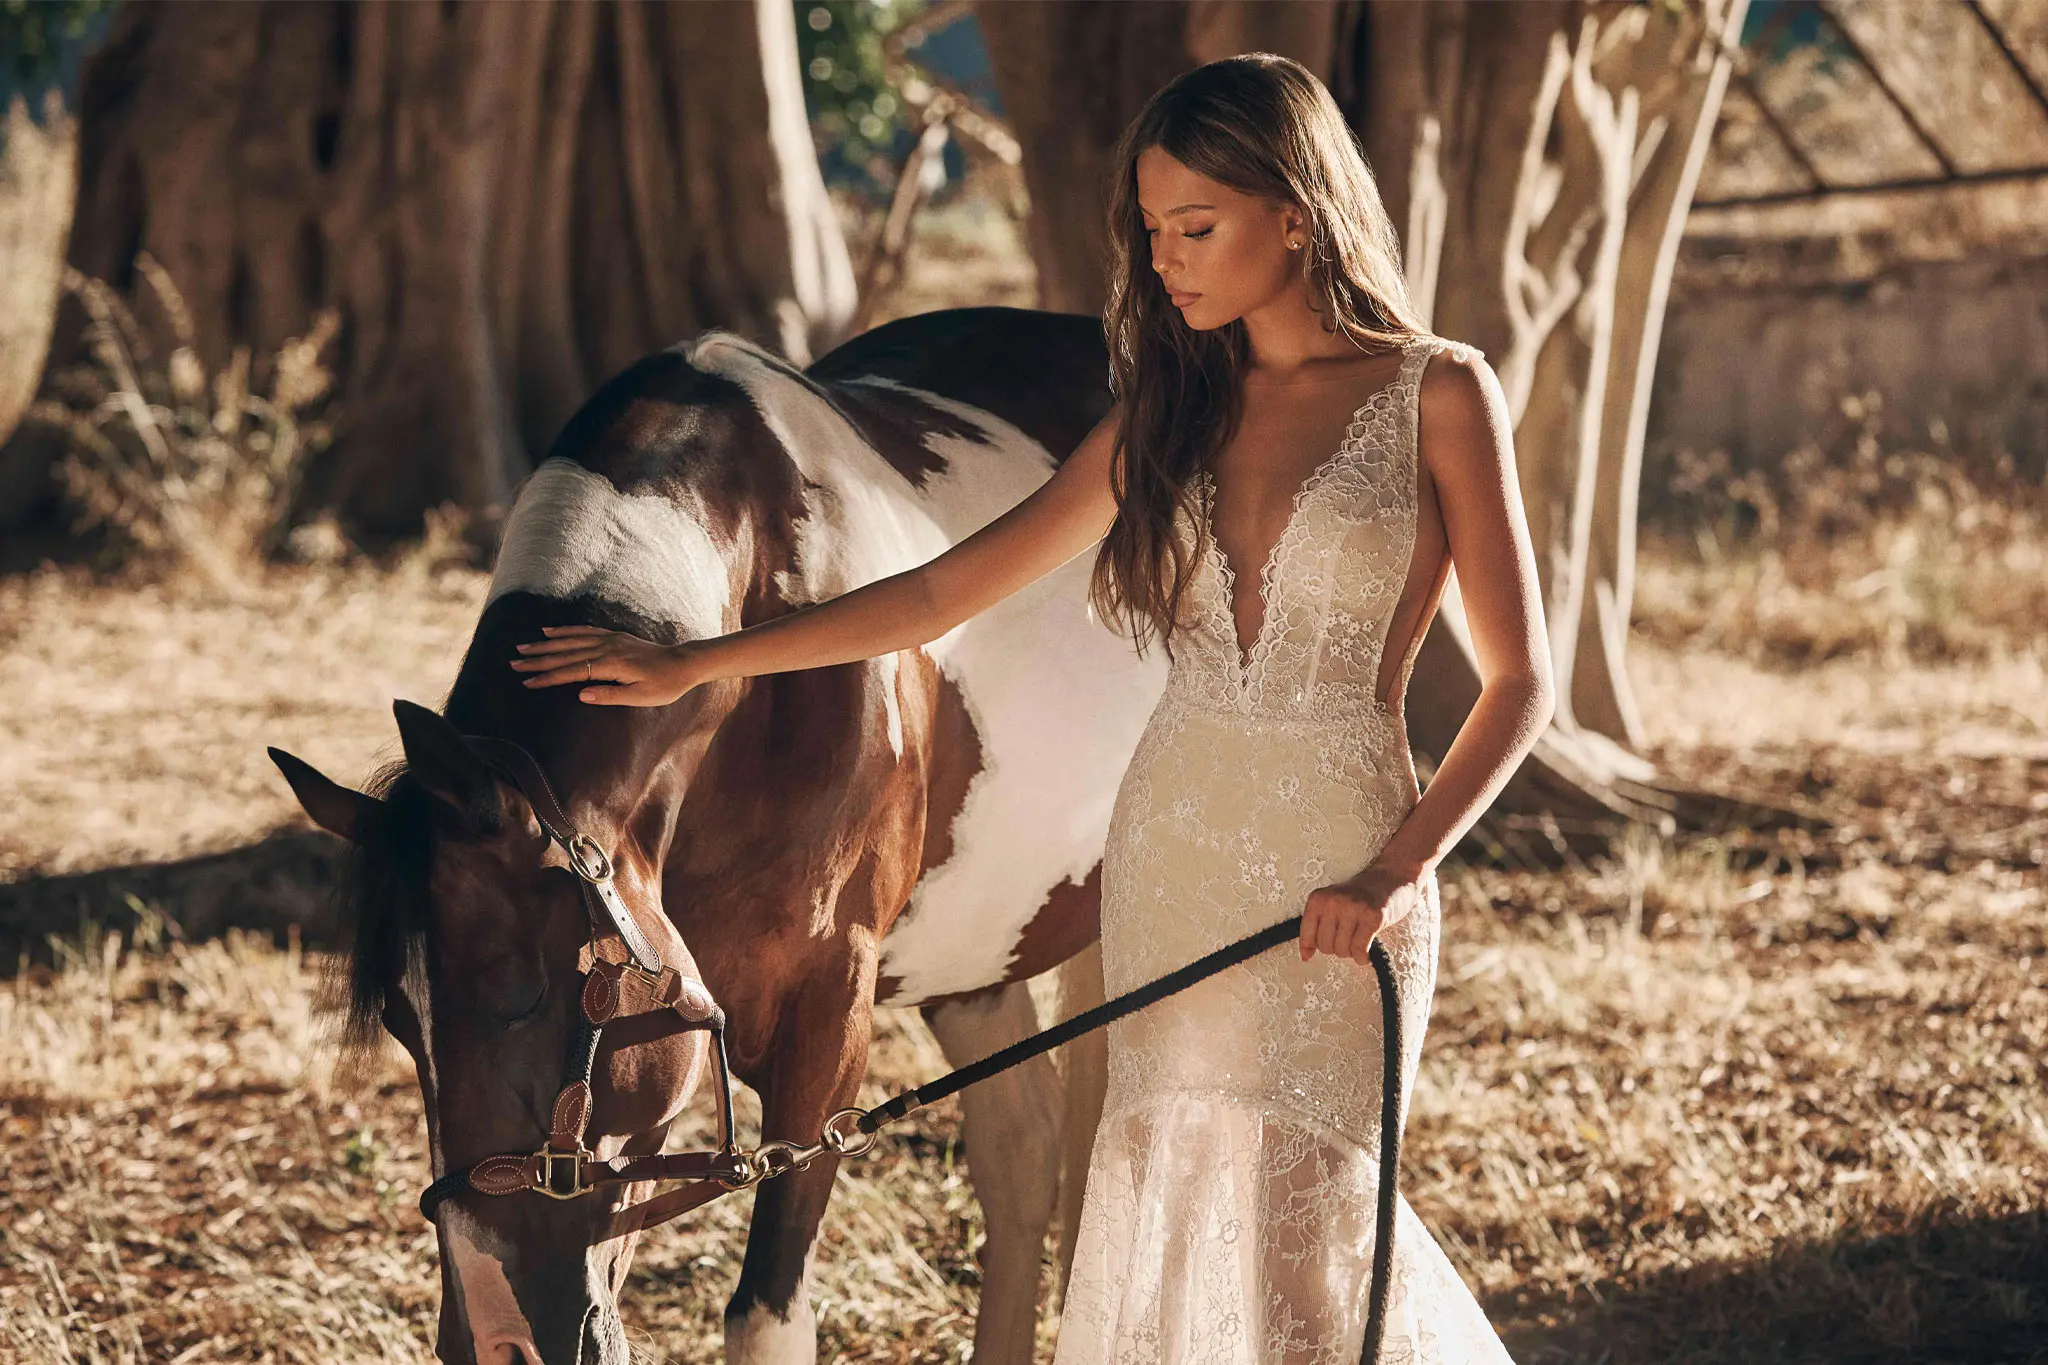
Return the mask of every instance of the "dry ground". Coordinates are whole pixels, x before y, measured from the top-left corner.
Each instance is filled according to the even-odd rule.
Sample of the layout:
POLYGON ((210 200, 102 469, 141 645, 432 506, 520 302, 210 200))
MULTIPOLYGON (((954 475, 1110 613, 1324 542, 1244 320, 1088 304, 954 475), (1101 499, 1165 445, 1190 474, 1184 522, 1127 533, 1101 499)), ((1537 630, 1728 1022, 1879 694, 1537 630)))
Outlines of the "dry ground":
MULTIPOLYGON (((1816 811, 1836 832, 1759 855, 1741 839, 1636 840, 1600 861, 1542 873, 1447 867, 1443 971, 1406 1144, 1405 1187, 1523 1363, 2048 1361, 2048 918, 2048 653, 2034 637, 2048 591, 2039 514, 1914 481, 1902 506, 1844 522, 1840 510, 1884 503, 1851 479, 1835 508, 1769 506, 1763 534, 1742 547, 1701 528, 1649 541, 1631 659, 1658 764, 1674 777, 1816 811)), ((394 750, 390 698, 440 699, 481 599, 482 577, 420 557, 395 569, 281 570, 253 601, 231 606, 174 584, 112 583, 54 569, 0 580, 0 930, 30 953, 0 986, 0 1361, 409 1361, 430 1357, 436 1292, 433 1240, 411 1204, 426 1175, 417 1088, 395 1048, 368 1084, 337 1086, 313 998, 321 954, 219 927, 239 913, 293 911, 320 933, 326 846, 301 827, 262 746, 278 742, 343 778, 360 778, 394 750)), ((975 1307, 978 1219, 962 1172, 956 1110, 944 1105, 895 1130, 874 1155, 843 1169, 820 1256, 821 1359, 933 1362, 963 1358, 975 1307)), ((716 1361, 718 1311, 734 1279, 748 1199, 739 1195, 647 1240, 626 1302, 630 1333, 645 1360, 716 1361)), ((871 1099, 943 1069, 915 1017, 886 1013, 871 1072, 871 1099)), ((941 224, 923 240, 930 259, 979 249, 941 224)), ((913 280, 905 297, 931 307, 962 295, 944 280, 913 280)), ((973 297, 1013 299, 1014 273, 976 284, 973 297)))
MULTIPOLYGON (((1405 1184, 1523 1361, 1979 1361, 2048 1358, 2048 1098, 2044 1098, 2048 721, 2041 654, 2014 650, 1947 664, 1849 654, 1796 673, 1640 640, 1633 656, 1660 763, 1673 774, 1819 810, 1840 829, 1796 859, 1750 866, 1717 841, 1635 842, 1611 860, 1549 874, 1451 869, 1442 979, 1412 1121, 1405 1184)), ((0 1118, 10 1174, 0 1208, 0 1353, 26 1360, 417 1359, 428 1355, 435 1293, 433 1243, 410 1203, 425 1173, 416 1087, 395 1049, 374 1085, 337 1089, 312 997, 317 955, 238 934, 179 942, 153 914, 119 904, 120 873, 78 882, 111 902, 80 908, 129 932, 69 938, 53 967, 31 965, 0 986, 0 1118)), ((287 571, 253 603, 233 607, 171 586, 109 586, 53 570, 0 582, 0 786, 8 812, 0 855, 17 891, 70 873, 233 848, 294 816, 261 746, 279 741, 348 778, 390 749, 389 698, 439 699, 480 596, 478 575, 445 569, 287 571)), ((976 1216, 960 1169, 954 1112, 942 1107, 842 1173, 820 1279, 826 1359, 931 1361, 960 1357, 972 1326, 976 1216)), ((628 1317, 647 1358, 710 1362, 747 1205, 743 1196, 652 1238, 635 1271, 628 1317)), ((873 1070, 875 1098, 942 1068, 915 1019, 890 1015, 873 1070)), ((1665 563, 1666 588, 1704 570, 1665 563)))

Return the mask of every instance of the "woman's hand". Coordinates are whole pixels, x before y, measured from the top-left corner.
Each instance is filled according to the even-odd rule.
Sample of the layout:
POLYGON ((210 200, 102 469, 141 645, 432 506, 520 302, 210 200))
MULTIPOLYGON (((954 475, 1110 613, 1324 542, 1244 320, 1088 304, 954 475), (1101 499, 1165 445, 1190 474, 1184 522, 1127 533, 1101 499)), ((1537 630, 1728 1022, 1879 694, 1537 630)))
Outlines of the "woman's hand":
POLYGON ((1375 936, 1399 922, 1421 905, 1423 873, 1403 871, 1375 862, 1347 881, 1318 888, 1310 893, 1304 910, 1299 945, 1302 961, 1309 961, 1317 951, 1350 958, 1361 966, 1369 964, 1368 950, 1375 936))
POLYGON ((688 644, 669 647, 587 624, 543 628, 544 639, 515 646, 521 655, 510 662, 514 670, 530 674, 524 685, 531 688, 576 683, 591 684, 577 694, 582 702, 601 705, 662 706, 676 700, 702 679, 693 677, 687 665, 688 644))

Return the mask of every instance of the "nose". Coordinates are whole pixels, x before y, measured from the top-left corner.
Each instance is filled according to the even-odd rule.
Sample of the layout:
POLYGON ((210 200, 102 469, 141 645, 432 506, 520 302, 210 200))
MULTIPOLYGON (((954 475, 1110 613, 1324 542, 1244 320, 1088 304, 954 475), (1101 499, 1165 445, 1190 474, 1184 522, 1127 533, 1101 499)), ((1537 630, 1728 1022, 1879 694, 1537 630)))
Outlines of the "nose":
POLYGON ((1152 267, 1163 279, 1175 273, 1179 263, 1176 251, 1165 243, 1163 233, 1154 239, 1150 249, 1152 267))
POLYGON ((545 1365, 538 1347, 529 1335, 521 1334, 477 1339, 475 1358, 479 1365, 545 1365))

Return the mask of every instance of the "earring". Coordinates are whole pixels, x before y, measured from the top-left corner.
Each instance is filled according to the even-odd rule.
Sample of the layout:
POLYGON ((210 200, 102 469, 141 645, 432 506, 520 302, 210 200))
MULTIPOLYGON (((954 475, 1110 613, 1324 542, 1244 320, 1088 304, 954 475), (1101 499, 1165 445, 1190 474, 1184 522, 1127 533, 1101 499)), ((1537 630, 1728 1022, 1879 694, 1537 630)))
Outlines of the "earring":
POLYGON ((1293 250, 1301 248, 1301 241, 1290 239, 1287 243, 1288 249, 1293 250))

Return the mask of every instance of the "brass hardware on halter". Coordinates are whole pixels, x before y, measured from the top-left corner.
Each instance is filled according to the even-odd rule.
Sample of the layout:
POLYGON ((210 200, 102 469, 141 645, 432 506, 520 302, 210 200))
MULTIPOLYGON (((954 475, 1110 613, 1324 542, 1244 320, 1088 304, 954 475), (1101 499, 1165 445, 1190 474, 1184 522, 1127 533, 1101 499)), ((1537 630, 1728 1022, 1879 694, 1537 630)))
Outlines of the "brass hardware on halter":
POLYGON ((843 1132, 839 1126, 843 1120, 853 1120, 856 1125, 865 1112, 858 1108, 846 1108, 835 1112, 825 1120, 821 1137, 822 1145, 842 1157, 858 1157, 870 1151, 879 1139, 879 1129, 862 1134, 857 1127, 843 1132))
POLYGON ((535 1172, 533 1188, 538 1192, 557 1200, 565 1201, 577 1198, 594 1188, 582 1182, 581 1177, 584 1164, 592 1159, 592 1153, 581 1148, 567 1152, 557 1151, 551 1146, 544 1146, 533 1155, 539 1164, 535 1172), (566 1190, 558 1187, 555 1177, 555 1171, 558 1164, 566 1165, 569 1172, 569 1185, 566 1190))
POLYGON ((613 869, 610 859, 601 846, 588 835, 580 831, 572 831, 563 845, 574 870, 581 879, 594 885, 601 885, 612 881, 613 869))

